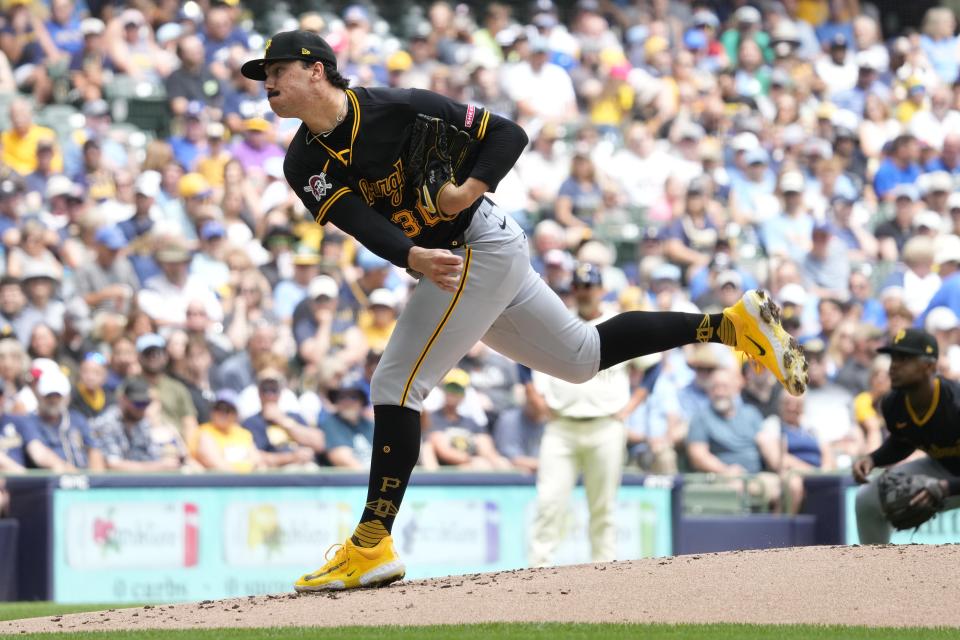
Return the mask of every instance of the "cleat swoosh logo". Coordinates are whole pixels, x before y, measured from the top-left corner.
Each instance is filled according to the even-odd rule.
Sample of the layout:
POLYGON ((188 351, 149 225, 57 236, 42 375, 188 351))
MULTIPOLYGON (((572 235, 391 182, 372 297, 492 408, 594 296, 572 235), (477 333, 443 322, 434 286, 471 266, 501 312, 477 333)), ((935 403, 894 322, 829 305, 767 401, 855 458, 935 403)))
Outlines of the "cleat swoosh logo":
POLYGON ((352 577, 352 576, 356 571, 356 569, 355 569, 348 572, 346 574, 347 577, 352 577))
POLYGON ((759 352, 758 356, 763 358, 766 354, 766 349, 751 337, 747 334, 746 339, 748 340, 757 348, 759 352))

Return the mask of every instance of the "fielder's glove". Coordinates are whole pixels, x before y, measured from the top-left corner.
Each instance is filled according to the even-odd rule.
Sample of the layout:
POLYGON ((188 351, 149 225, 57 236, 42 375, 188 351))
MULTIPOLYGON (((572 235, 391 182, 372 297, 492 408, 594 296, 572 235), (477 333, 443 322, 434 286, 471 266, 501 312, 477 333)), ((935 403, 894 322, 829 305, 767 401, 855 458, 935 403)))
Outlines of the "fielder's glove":
POLYGON ((443 189, 452 184, 456 184, 456 171, 472 149, 472 140, 468 134, 438 118, 419 114, 414 123, 410 138, 406 160, 405 183, 414 189, 421 206, 431 213, 440 213, 438 202, 439 196, 443 189))
POLYGON ((881 507, 885 516, 892 526, 898 530, 913 529, 935 516, 943 506, 945 496, 939 479, 921 474, 909 474, 896 470, 891 470, 884 473, 878 480, 878 485, 881 507), (911 505, 912 499, 923 490, 927 491, 932 499, 924 504, 911 505))

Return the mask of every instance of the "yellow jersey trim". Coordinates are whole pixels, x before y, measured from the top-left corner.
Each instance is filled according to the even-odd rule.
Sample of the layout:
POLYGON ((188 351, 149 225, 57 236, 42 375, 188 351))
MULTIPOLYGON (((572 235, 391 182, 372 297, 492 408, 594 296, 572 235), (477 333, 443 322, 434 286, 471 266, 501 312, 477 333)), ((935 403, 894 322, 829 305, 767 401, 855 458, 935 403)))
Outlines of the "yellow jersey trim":
POLYGON ((467 282, 472 255, 472 250, 467 246, 463 273, 460 283, 445 312, 438 325, 424 347, 411 372, 405 384, 400 400, 400 407, 404 406, 411 386, 419 370, 429 351, 442 331, 445 325, 448 321, 458 303, 467 282))
POLYGON ((349 187, 341 187, 340 189, 333 193, 330 197, 320 208, 315 219, 318 224, 323 224, 326 216, 333 204, 340 198, 350 192, 349 187))
POLYGON ((354 109, 354 116, 350 142, 349 153, 350 155, 349 164, 352 164, 353 156, 353 150, 354 144, 359 132, 361 117, 359 102, 353 90, 347 89, 346 93, 354 109))
POLYGON ((482 140, 485 136, 487 125, 489 120, 490 112, 485 110, 480 123, 477 134, 477 140, 482 140))
POLYGON ((940 379, 935 377, 934 384, 933 396, 929 407, 923 416, 918 418, 910 402, 909 397, 906 397, 906 406, 909 416, 918 427, 922 427, 930 420, 939 404, 940 394, 940 379))

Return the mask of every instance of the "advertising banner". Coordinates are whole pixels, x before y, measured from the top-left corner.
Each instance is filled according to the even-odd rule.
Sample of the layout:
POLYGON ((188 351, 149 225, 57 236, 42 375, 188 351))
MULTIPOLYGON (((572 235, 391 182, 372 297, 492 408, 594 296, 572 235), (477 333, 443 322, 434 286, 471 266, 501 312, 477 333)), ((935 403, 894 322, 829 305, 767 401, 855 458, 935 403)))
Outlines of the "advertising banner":
MULTIPOLYGON (((259 488, 114 488, 54 491, 53 555, 54 597, 57 602, 174 602, 290 591, 295 578, 322 565, 327 548, 351 535, 367 490, 362 487, 267 487, 259 488)), ((407 566, 409 579, 527 567, 528 532, 536 510, 536 494, 533 486, 414 486, 408 492, 393 531, 398 550, 407 566)), ((671 554, 671 489, 625 485, 620 491, 617 520, 618 560, 671 554)), ((581 488, 577 490, 570 513, 566 538, 558 553, 558 564, 590 562, 587 509, 581 488)))

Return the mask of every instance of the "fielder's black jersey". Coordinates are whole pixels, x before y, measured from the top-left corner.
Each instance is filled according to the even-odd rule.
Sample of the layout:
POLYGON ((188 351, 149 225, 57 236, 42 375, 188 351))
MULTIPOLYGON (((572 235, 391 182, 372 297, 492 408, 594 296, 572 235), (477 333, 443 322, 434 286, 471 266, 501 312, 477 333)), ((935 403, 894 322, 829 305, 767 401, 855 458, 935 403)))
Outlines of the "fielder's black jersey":
POLYGON ((881 400, 881 409, 890 436, 873 455, 875 462, 883 467, 905 458, 916 449, 920 449, 941 463, 950 473, 960 476, 960 384, 937 376, 934 382, 933 402, 923 415, 918 414, 910 404, 905 392, 894 389, 881 400))
POLYGON ((287 151, 283 168, 287 181, 319 223, 332 222, 380 255, 401 266, 406 266, 406 255, 411 245, 431 248, 449 246, 468 226, 479 200, 472 207, 455 214, 427 210, 419 204, 415 186, 406 184, 404 164, 413 124, 419 113, 439 118, 470 134, 478 148, 457 170, 456 180, 459 185, 470 176, 487 183, 492 191, 511 168, 527 143, 527 137, 519 126, 480 107, 458 103, 432 92, 413 89, 347 89, 348 107, 345 118, 328 137, 313 135, 305 125, 301 125, 287 151))

